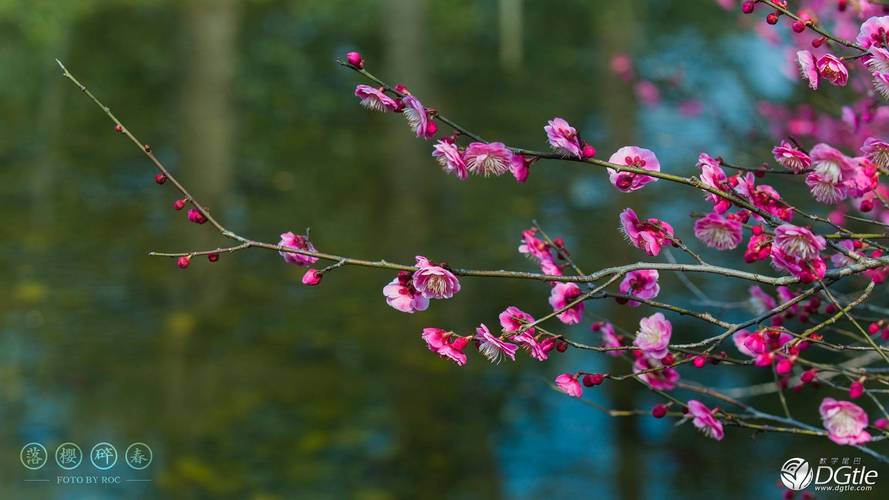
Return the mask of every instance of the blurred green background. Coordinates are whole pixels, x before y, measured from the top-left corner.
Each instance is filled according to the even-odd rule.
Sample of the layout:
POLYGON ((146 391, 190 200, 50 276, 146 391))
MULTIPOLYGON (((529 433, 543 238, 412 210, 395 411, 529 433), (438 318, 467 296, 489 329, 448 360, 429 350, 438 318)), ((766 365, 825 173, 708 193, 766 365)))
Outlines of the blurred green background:
MULTIPOLYGON (((791 456, 858 456, 825 441, 758 435, 730 427, 722 444, 654 418, 614 419, 551 390, 548 383, 560 372, 627 370, 610 357, 571 351, 539 364, 525 357, 494 367, 475 354, 462 369, 429 354, 418 337, 424 325, 469 332, 480 322, 496 326, 498 312, 513 304, 536 315, 549 311, 545 284, 464 278, 462 293, 411 317, 387 307, 380 292, 393 273, 348 267, 332 272, 317 289, 300 286, 301 270, 262 250, 226 255, 216 265, 197 258, 186 272, 148 251, 212 248, 223 241, 209 226, 195 226, 170 208, 176 192, 153 184, 151 164, 61 74, 53 59, 58 57, 230 227, 250 237, 276 242, 278 233, 309 228, 320 251, 409 263, 418 253, 462 267, 533 270, 516 251, 520 232, 536 218, 550 234, 564 236, 578 264, 590 270, 641 258, 617 236, 617 213, 628 205, 647 216, 663 215, 690 239, 688 211, 707 209, 697 195, 659 183, 633 195, 618 195, 600 171, 556 162, 536 164, 526 186, 507 178, 459 180, 442 174, 430 156, 431 144, 414 138, 401 117, 363 111, 351 94, 359 76, 333 63, 348 50, 362 50, 369 68, 387 81, 405 83, 425 102, 484 136, 543 149, 545 121, 559 115, 574 123, 605 158, 620 145, 637 144, 655 149, 666 170, 690 175, 700 150, 748 161, 744 153, 765 154, 768 143, 754 140, 756 99, 793 100, 792 85, 774 67, 782 63, 713 2, 481 0, 290 1, 0 0, 0 187, 0 264, 5 271, 0 290, 0 487, 4 498, 638 498, 779 496, 777 470, 791 456), (114 486, 58 485, 55 463, 31 473, 19 464, 19 450, 28 441, 81 444, 146 442, 154 450, 154 463, 138 474, 119 462, 114 471, 125 479, 151 479, 114 486), (640 108, 630 86, 609 73, 609 58, 620 51, 633 54, 644 77, 660 81, 683 75, 679 90, 702 100, 702 114, 684 116, 669 95, 656 107, 640 108)), ((589 390, 587 398, 609 408, 649 407, 658 400, 630 381, 589 390)), ((588 323, 605 317, 630 330, 647 311, 597 303, 587 305, 587 322, 566 331, 580 341, 599 342, 588 323)), ((682 374, 727 387, 768 380, 767 374, 707 368, 682 374)), ((745 288, 696 277, 696 283, 722 301, 745 300, 745 288)), ((675 338, 699 339, 712 331, 675 318, 675 338)), ((810 423, 816 423, 816 397, 791 395, 810 423)), ((673 278, 666 278, 663 291, 682 303, 686 289, 673 278)), ((77 473, 95 473, 86 462, 77 473)))

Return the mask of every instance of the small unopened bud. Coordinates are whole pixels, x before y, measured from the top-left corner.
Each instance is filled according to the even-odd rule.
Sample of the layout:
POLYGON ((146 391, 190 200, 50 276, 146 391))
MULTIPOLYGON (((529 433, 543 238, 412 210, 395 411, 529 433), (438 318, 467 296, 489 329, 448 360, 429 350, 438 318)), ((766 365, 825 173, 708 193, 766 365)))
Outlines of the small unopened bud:
POLYGON ((184 269, 188 267, 190 263, 190 257, 186 256, 182 256, 177 259, 177 266, 182 269, 184 269))
POLYGON ((810 383, 815 380, 818 372, 814 369, 808 369, 800 376, 800 380, 805 383, 810 383))
POLYGON ((568 348, 568 344, 567 343, 563 341, 559 341, 556 346, 557 351, 561 353, 565 352, 568 348))
POLYGON ((220 257, 221 256, 217 253, 211 253, 207 255, 209 262, 214 263, 218 261, 220 257))
POLYGON ((185 199, 178 199, 173 203, 173 208, 178 211, 183 209, 185 207, 187 200, 185 199))
POLYGON ((707 361, 707 360, 706 356, 701 355, 694 357, 693 363, 695 367, 700 368, 704 367, 707 361))
POLYGON ((792 372, 793 362, 789 359, 786 358, 779 361, 776 365, 775 371, 779 375, 786 375, 792 372))
POLYGON ((346 54, 346 59, 349 64, 359 69, 364 69, 364 61, 361 54, 359 52, 353 51, 346 54))
POLYGON ((879 428, 877 429, 883 430, 889 427, 889 421, 885 418, 878 418, 874 423, 874 427, 879 428))
POLYGON ((437 133, 438 127, 435 121, 430 119, 427 123, 426 130, 426 135, 430 137, 434 136, 437 133))
POLYGON ((319 284, 322 280, 323 274, 315 269, 308 269, 302 277, 301 281, 304 285, 311 286, 315 286, 319 284))
POLYGON ((591 158, 595 156, 596 152, 596 150, 592 145, 588 144, 584 144, 582 151, 582 154, 583 158, 591 158))
POLYGON ((777 24, 779 15, 777 12, 773 12, 767 15, 766 21, 768 24, 773 25, 777 24))
POLYGON ((123 132, 123 128, 121 124, 116 124, 115 127, 115 131, 119 133, 121 133, 123 132))
POLYGON ((167 179, 167 176, 161 173, 160 173, 155 176, 155 182, 160 185, 165 183, 167 179))
POLYGON ((193 208, 188 211, 187 217, 189 221, 199 224, 203 224, 207 222, 206 216, 198 210, 193 208))
POLYGON ((666 415, 667 411, 667 406, 664 404, 657 404, 652 408, 651 413, 653 417, 658 419, 662 418, 666 415))
POLYGON ((872 335, 878 334, 881 328, 878 322, 873 322, 868 325, 868 332, 872 335))
POLYGON ((806 27, 805 23, 799 20, 795 20, 792 24, 792 30, 796 33, 801 33, 805 31, 806 27))
POLYGON ((855 381, 850 385, 849 392, 849 397, 852 399, 856 399, 862 396, 864 392, 864 387, 862 381, 855 381))
POLYGON ((582 380, 583 384, 588 387, 600 385, 604 380, 604 375, 600 374, 585 374, 582 380))

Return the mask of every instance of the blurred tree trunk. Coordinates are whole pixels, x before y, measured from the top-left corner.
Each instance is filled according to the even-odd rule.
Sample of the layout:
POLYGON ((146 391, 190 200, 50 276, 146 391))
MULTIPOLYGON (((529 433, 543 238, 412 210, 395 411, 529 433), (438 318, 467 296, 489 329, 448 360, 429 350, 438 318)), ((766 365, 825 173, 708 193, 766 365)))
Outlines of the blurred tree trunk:
MULTIPOLYGON (((608 72, 599 81, 600 86, 599 95, 604 97, 599 102, 610 132, 610 152, 621 146, 635 143, 636 101, 631 87, 611 73, 608 58, 632 48, 638 25, 637 16, 639 12, 635 0, 596 4, 593 31, 596 35, 596 42, 604 59, 602 71, 608 72)), ((640 436, 636 418, 615 418, 614 423, 616 429, 615 442, 618 463, 615 473, 616 488, 621 499, 642 498, 642 481, 639 481, 640 459, 640 436)), ((639 392, 638 386, 634 384, 629 386, 610 385, 611 406, 615 408, 633 408, 639 392)), ((624 370, 624 364, 611 360, 611 372, 624 370)), ((625 244, 618 240, 614 244, 621 245, 620 249, 614 246, 607 253, 617 256, 625 244)), ((626 308, 613 310, 609 317, 616 318, 625 313, 626 308)))
POLYGON ((520 67, 523 57, 523 0, 499 0, 499 27, 500 31, 499 54, 501 64, 504 69, 514 71, 520 67))
MULTIPOLYGON (((183 71, 180 144, 181 160, 174 166, 186 185, 191 186, 195 195, 217 216, 226 219, 219 209, 236 203, 230 192, 233 181, 233 136, 234 114, 232 103, 233 78, 237 62, 236 39, 240 11, 236 0, 191 0, 182 4, 182 43, 181 64, 183 71)), ((208 317, 223 304, 227 287, 224 258, 210 268, 204 257, 188 271, 200 274, 195 286, 177 288, 176 304, 185 305, 183 328, 168 328, 165 350, 167 385, 171 420, 181 423, 183 411, 194 389, 185 382, 190 379, 187 367, 186 355, 193 325, 208 317)), ((215 247, 222 239, 210 226, 183 225, 178 247, 203 249, 215 247)))

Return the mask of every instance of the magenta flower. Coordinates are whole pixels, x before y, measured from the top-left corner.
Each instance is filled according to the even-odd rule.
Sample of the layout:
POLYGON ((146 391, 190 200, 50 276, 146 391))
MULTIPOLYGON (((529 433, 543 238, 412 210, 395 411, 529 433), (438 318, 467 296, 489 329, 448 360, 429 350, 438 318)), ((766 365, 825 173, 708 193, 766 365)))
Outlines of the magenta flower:
MULTIPOLYGON (((615 329, 612 323, 606 321, 606 322, 596 324, 601 332, 603 340, 603 346, 610 348, 622 347, 623 345, 620 338, 616 333, 615 329)), ((610 350, 612 351, 607 351, 610 356, 617 357, 621 355, 621 350, 610 350)))
POLYGON ((810 154, 812 161, 813 171, 806 176, 806 183, 816 200, 823 203, 833 204, 843 200, 847 197, 845 177, 851 175, 855 168, 850 159, 840 152, 827 144, 819 143, 813 147, 810 154))
POLYGON ((383 112, 392 111, 397 111, 399 108, 399 103, 395 100, 384 93, 382 89, 379 89, 366 85, 361 84, 356 86, 354 94, 360 99, 360 104, 366 108, 371 110, 383 112))
POLYGON ((646 384, 653 389, 657 390, 668 391, 673 390, 676 386, 680 378, 678 371, 674 368, 670 366, 664 366, 661 361, 643 356, 636 359, 633 364, 633 372, 646 384))
POLYGON ((480 353, 494 363, 499 363, 504 355, 514 361, 515 359, 515 353, 518 349, 517 345, 505 341, 493 335, 485 324, 480 324, 476 329, 476 335, 474 338, 478 343, 478 348, 480 353))
POLYGON ((536 237, 537 230, 535 227, 522 231, 522 238, 521 243, 518 248, 519 252, 526 255, 531 258, 538 260, 552 257, 550 252, 549 245, 543 240, 536 237))
POLYGON ((473 174, 477 175, 490 176, 490 175, 499 176, 509 171, 513 158, 513 154, 503 143, 497 142, 488 143, 478 142, 472 142, 466 149, 463 157, 469 171, 473 174))
POLYGON ((804 283, 811 283, 824 277, 826 270, 826 263, 820 256, 812 259, 805 260, 792 257, 780 251, 776 252, 773 247, 771 255, 771 263, 778 269, 784 270, 798 278, 804 283))
POLYGON ((670 242, 674 235, 673 228, 667 223, 658 219, 651 218, 646 221, 641 221, 632 209, 627 208, 620 215, 623 232, 632 245, 640 249, 650 256, 658 256, 662 247, 669 242, 670 242))
POLYGON ((563 373, 555 378, 555 384, 559 390, 572 397, 580 398, 582 395, 582 387, 577 379, 577 375, 567 373, 563 373))
POLYGON ((791 224, 782 224, 775 229, 774 234, 774 240, 772 248, 773 253, 777 251, 785 253, 789 256, 801 259, 808 259, 818 256, 826 247, 826 239, 819 235, 816 235, 806 228, 795 226, 791 224))
POLYGON ((801 50, 797 52, 797 59, 801 75, 803 79, 808 80, 810 88, 813 90, 817 90, 819 86, 819 76, 816 59, 808 50, 801 50))
POLYGON ((428 349, 442 357, 450 360, 459 366, 463 366, 467 361, 467 357, 462 351, 468 343, 468 338, 455 335, 453 332, 448 332, 444 330, 436 328, 424 328, 421 337, 426 343, 428 349))
MULTIPOLYGON (((759 209, 788 222, 793 219, 793 208, 786 206, 780 202, 781 198, 780 194, 772 187, 768 185, 755 185, 755 175, 749 172, 744 177, 737 177, 739 183, 734 187, 735 191, 759 209)), ((763 219, 759 215, 755 215, 756 218, 763 219)))
MULTIPOLYGON (((697 165, 701 170, 700 178, 704 185, 727 192, 731 192, 731 187, 728 183, 728 179, 719 162, 706 153, 699 153, 697 165)), ((731 202, 715 194, 709 192, 705 192, 705 199, 713 204, 715 212, 721 214, 727 211, 731 206, 731 202)))
POLYGON ((544 128, 547 135, 548 141, 553 150, 565 157, 574 156, 572 157, 582 158, 582 146, 575 128, 574 128, 564 119, 557 117, 549 121, 544 128))
POLYGON ((430 121, 427 110, 417 98, 411 95, 405 95, 402 99, 402 103, 404 107, 402 112, 412 130, 413 130, 418 138, 430 139, 435 133, 435 127, 434 122, 430 121))
MULTIPOLYGON (((772 328, 765 328, 754 332, 750 332, 746 330, 740 330, 733 335, 732 339, 737 349, 742 353, 752 358, 756 359, 758 366, 768 366, 775 359, 771 355, 772 352, 780 350, 784 345, 793 340, 793 336, 780 330, 772 328), (763 355, 770 355, 764 358, 763 355)), ((776 353, 782 358, 784 357, 780 353, 776 353)))
MULTIPOLYGON (((509 306, 504 311, 499 314, 499 320, 504 332, 509 333, 513 333, 522 329, 525 325, 534 321, 534 317, 515 306, 509 306)), ((536 332, 534 328, 531 328, 526 331, 532 335, 536 332)))
POLYGON ((715 411, 710 409, 703 404, 696 400, 689 400, 687 404, 689 410, 688 414, 692 419, 693 425, 701 431, 706 436, 718 441, 723 439, 724 433, 722 424, 714 415, 715 411))
MULTIPOLYGON (((582 295, 582 291, 576 283, 566 282, 561 282, 554 285, 550 295, 549 302, 554 311, 562 309, 574 301, 582 295)), ((557 315, 558 319, 565 324, 578 324, 582 319, 584 311, 584 302, 581 301, 563 312, 557 315)))
POLYGON ((749 287, 750 298, 750 302, 753 307, 754 312, 759 315, 764 313, 776 307, 777 304, 775 298, 763 291, 761 287, 757 285, 749 287))
MULTIPOLYGON (((660 172, 660 165, 656 157, 653 152, 647 149, 634 146, 624 146, 609 157, 609 163, 628 166, 655 172, 660 172)), ((608 171, 610 182, 622 192, 631 192, 640 189, 646 185, 657 180, 656 178, 642 174, 617 170, 609 168, 608 171)))
POLYGON ((869 136, 864 142, 860 150, 875 164, 880 167, 885 167, 889 166, 889 143, 883 141, 869 136))
POLYGON ((430 301, 414 288, 411 279, 411 273, 404 271, 399 273, 395 279, 384 287, 383 293, 386 298, 387 304, 399 311, 411 314, 417 311, 425 311, 428 307, 430 301))
POLYGON ((744 260, 748 263, 765 260, 771 255, 771 246, 772 240, 771 236, 765 233, 760 234, 755 234, 751 237, 745 250, 744 260))
POLYGON ((416 256, 416 265, 417 269, 413 274, 412 281, 413 287, 427 299, 449 299, 455 294, 460 291, 461 286, 456 276, 450 271, 440 266, 433 264, 428 258, 421 256, 416 256))
MULTIPOLYGON (((627 273, 619 286, 620 294, 632 296, 647 300, 655 298, 659 294, 660 288, 658 282, 659 274, 657 270, 638 270, 627 273)), ((626 305, 633 307, 640 306, 639 302, 631 300, 626 305)))
POLYGON ((796 173, 799 173, 809 168, 811 164, 811 157, 788 142, 782 141, 779 145, 773 148, 772 152, 776 161, 783 167, 796 173))
POLYGON ((667 355, 672 332, 672 326, 662 313, 656 313, 651 316, 642 318, 633 344, 642 351, 647 357, 658 360, 662 359, 667 355))
POLYGON ((538 342, 535 336, 536 331, 533 327, 520 333, 514 333, 520 330, 523 326, 534 321, 533 317, 514 306, 510 306, 499 315, 500 322, 504 332, 512 334, 509 339, 528 351, 531 357, 540 361, 545 361, 548 357, 548 350, 544 342, 538 342))
POLYGON ((446 173, 455 175, 461 180, 466 180, 468 176, 468 170, 460 149, 452 142, 439 140, 434 147, 432 155, 442 167, 446 173))
MULTIPOLYGON (((312 252, 316 252, 316 249, 310 241, 307 236, 294 234, 293 232, 287 232, 280 235, 279 246, 312 252)), ((287 263, 308 267, 318 261, 318 258, 293 252, 279 251, 279 255, 281 255, 287 263)))
POLYGON ((889 16, 873 17, 868 19, 861 25, 859 33, 856 38, 856 43, 862 47, 867 49, 873 46, 880 47, 884 47, 884 39, 889 29, 889 16))
POLYGON ((841 60, 830 54, 827 54, 820 57, 817 61, 817 69, 820 75, 834 86, 845 86, 848 80, 848 71, 841 60))
POLYGON ((530 167, 535 158, 528 157, 518 154, 513 154, 513 156, 509 167, 510 171, 518 183, 525 183, 530 175, 530 167))
POLYGON ((742 226, 740 222, 731 218, 727 218, 715 213, 710 213, 696 221, 694 225, 694 232, 695 236, 709 247, 719 250, 728 250, 736 248, 742 239, 742 226))
POLYGON ((869 419, 865 411, 859 406, 853 403, 845 401, 838 401, 831 398, 825 398, 818 409, 824 426, 828 433, 829 439, 838 444, 845 445, 853 445, 865 443, 871 440, 871 435, 865 430, 868 425, 869 419))

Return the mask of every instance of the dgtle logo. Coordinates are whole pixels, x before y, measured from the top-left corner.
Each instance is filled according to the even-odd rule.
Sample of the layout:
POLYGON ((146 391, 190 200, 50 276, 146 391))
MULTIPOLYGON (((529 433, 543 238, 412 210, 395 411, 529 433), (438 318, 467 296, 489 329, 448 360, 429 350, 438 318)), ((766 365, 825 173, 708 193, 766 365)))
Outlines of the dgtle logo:
POLYGON ((791 458, 784 463, 781 469, 780 477, 784 486, 794 491, 798 491, 807 487, 812 481, 814 477, 813 471, 806 460, 802 458, 791 458))

